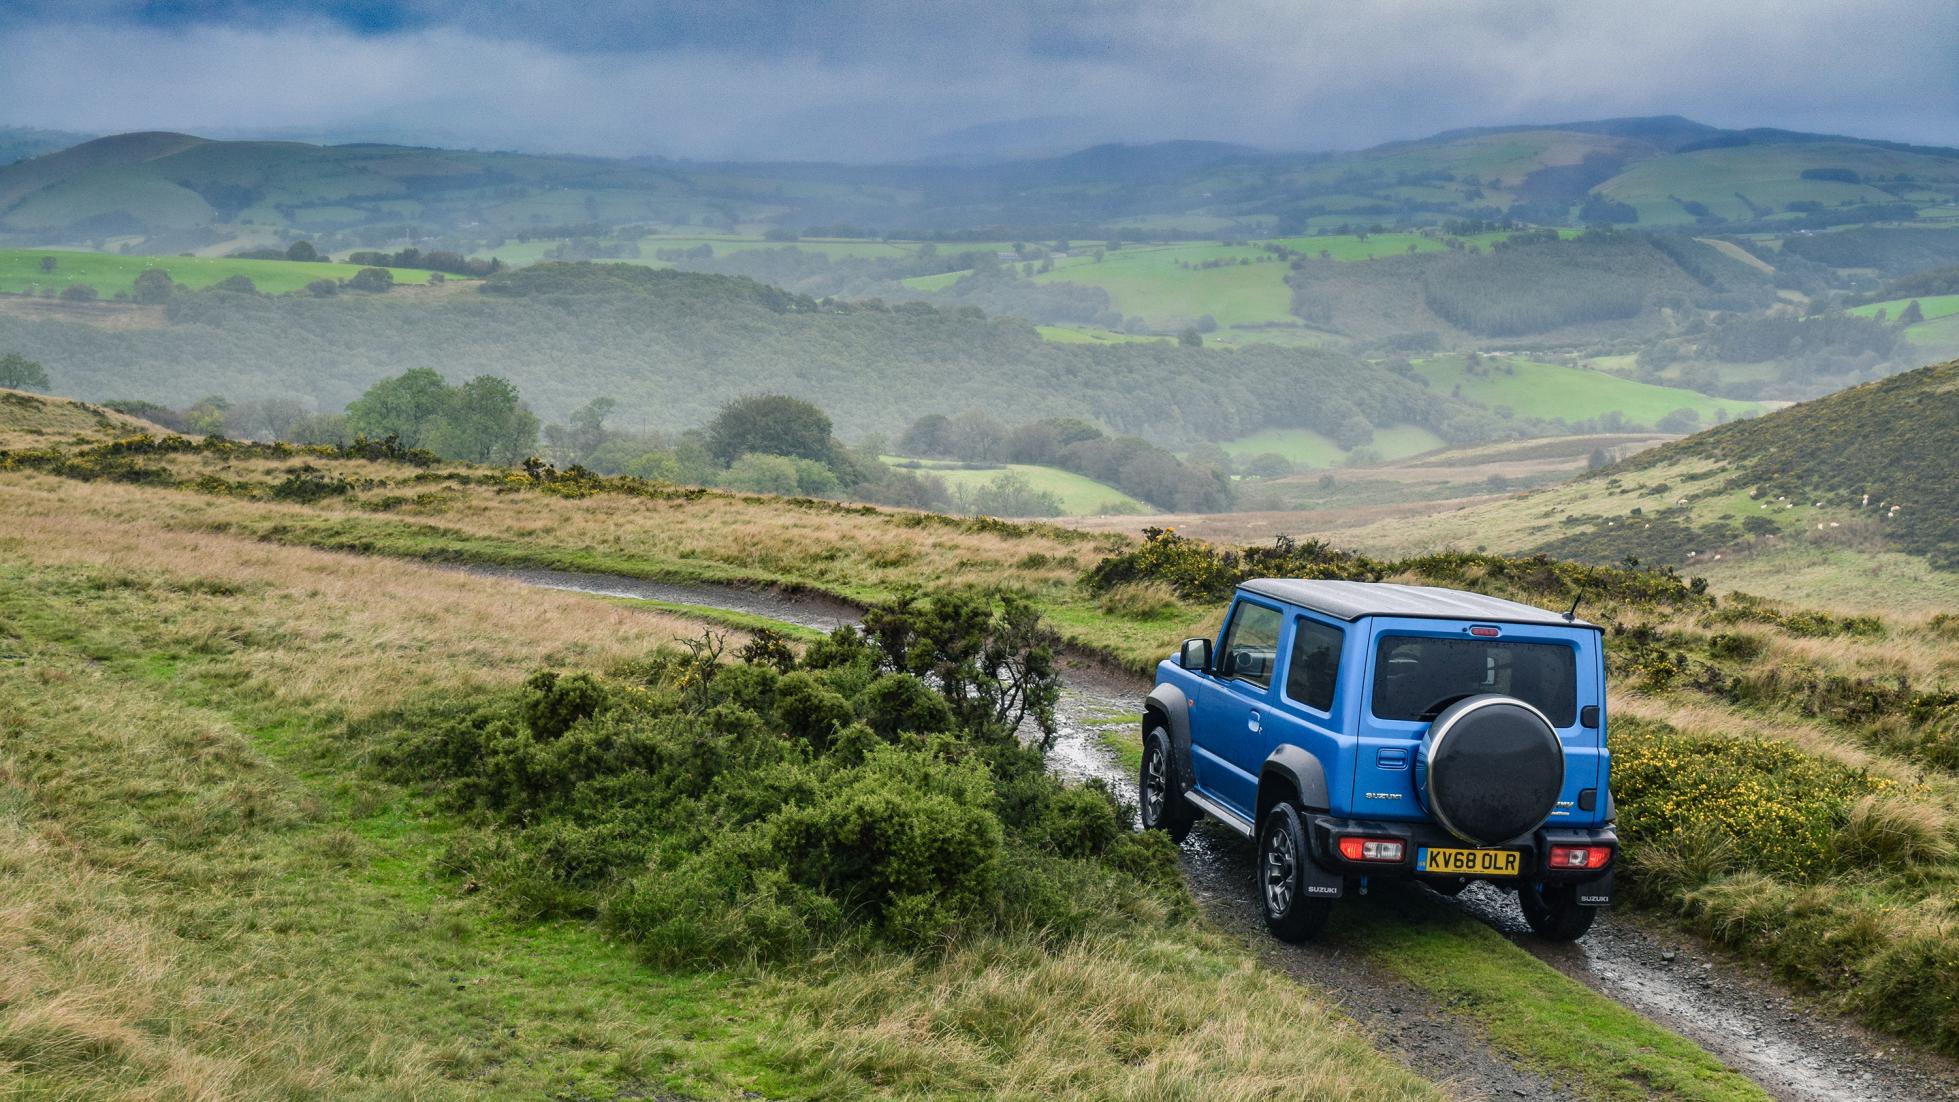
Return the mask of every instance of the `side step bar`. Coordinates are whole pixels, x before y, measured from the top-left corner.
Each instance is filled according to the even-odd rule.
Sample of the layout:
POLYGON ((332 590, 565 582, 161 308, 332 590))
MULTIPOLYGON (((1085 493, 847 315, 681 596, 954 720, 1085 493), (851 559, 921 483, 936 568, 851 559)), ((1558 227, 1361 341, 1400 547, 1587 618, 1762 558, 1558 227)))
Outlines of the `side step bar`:
POLYGON ((1254 833, 1254 825, 1242 816, 1195 791, 1189 791, 1184 794, 1185 799, 1196 807, 1247 838, 1251 838, 1254 833))

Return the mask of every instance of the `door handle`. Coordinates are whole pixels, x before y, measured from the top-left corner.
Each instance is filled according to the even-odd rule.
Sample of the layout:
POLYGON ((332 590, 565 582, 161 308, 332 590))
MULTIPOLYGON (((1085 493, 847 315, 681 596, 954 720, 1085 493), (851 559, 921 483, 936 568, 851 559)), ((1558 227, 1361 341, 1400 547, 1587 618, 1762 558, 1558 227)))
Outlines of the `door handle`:
POLYGON ((1254 733, 1258 733, 1262 731, 1260 714, 1256 711, 1252 711, 1248 723, 1248 729, 1254 733))

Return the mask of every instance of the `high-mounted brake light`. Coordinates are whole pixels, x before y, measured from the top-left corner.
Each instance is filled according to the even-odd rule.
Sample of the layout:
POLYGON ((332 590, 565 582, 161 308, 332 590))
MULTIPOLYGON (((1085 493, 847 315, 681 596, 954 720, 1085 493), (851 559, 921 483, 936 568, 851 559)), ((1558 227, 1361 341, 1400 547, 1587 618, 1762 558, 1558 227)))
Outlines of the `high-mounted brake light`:
POLYGON ((1496 638, 1500 636, 1500 629, 1494 626, 1482 625, 1476 625, 1469 629, 1470 635, 1481 638, 1496 638))
POLYGON ((1549 862, 1551 869, 1572 869, 1594 870, 1604 867, 1612 857, 1612 846, 1552 846, 1549 862))
POLYGON ((1398 862, 1402 860, 1405 850, 1404 843, 1398 839, 1372 838, 1349 836, 1338 839, 1338 846, 1343 857, 1351 861, 1386 862, 1398 862))

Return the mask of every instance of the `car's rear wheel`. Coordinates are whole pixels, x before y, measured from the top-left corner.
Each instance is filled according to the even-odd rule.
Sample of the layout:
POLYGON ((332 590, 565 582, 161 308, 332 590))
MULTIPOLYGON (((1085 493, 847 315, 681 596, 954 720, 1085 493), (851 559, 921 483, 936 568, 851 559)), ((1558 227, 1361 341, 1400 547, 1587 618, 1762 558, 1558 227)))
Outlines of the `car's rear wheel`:
POLYGON ((1523 884, 1518 887, 1520 908, 1527 923, 1536 935, 1546 940, 1564 942, 1576 940, 1587 932, 1596 917, 1597 908, 1580 905, 1577 900, 1577 886, 1572 884, 1523 884))
POLYGON ((1144 829, 1164 831, 1173 841, 1181 843, 1188 834, 1195 820, 1196 811, 1183 797, 1176 784, 1168 734, 1162 727, 1154 727, 1146 736, 1139 780, 1139 797, 1141 821, 1144 829))
POLYGON ((1278 802, 1266 814, 1259 833, 1257 869, 1262 912, 1269 930, 1282 941, 1299 942, 1313 939, 1323 932, 1331 913, 1332 901, 1306 895, 1306 863, 1311 860, 1300 815, 1290 803, 1278 802))

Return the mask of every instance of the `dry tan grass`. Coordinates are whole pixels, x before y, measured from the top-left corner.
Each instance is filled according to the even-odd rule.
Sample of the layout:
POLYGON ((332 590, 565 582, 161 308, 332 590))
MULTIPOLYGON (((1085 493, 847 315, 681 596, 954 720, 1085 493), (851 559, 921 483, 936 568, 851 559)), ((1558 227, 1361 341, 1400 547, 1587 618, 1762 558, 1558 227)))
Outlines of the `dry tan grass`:
POLYGON ((1146 945, 1078 943, 1054 953, 1011 941, 975 945, 946 960, 894 959, 849 971, 819 988, 791 988, 784 993, 804 1031, 778 1041, 789 1056, 843 1079, 884 1083, 893 1098, 922 1097, 917 1069, 934 1068, 934 1085, 991 1097, 1249 1102, 1255 1099, 1435 1099, 1436 1088, 1374 1056, 1364 1035, 1333 1015, 1309 992, 1243 957, 1218 955, 1183 940, 1162 939, 1146 945), (1138 957, 1154 962, 1148 970, 1133 967, 1138 957))
POLYGON ((131 603, 131 616, 159 618, 154 630, 190 651, 237 650, 239 660, 279 701, 310 705, 326 701, 350 709, 385 707, 438 682, 505 684, 542 664, 607 666, 699 629, 683 620, 493 579, 470 577, 415 563, 265 543, 219 532, 166 528, 115 509, 106 517, 89 509, 61 508, 89 501, 129 504, 112 486, 63 484, 63 489, 112 492, 46 496, 0 482, 0 553, 21 562, 83 570, 94 584, 129 587, 140 596, 131 603), (171 600, 148 599, 160 591, 171 600))

